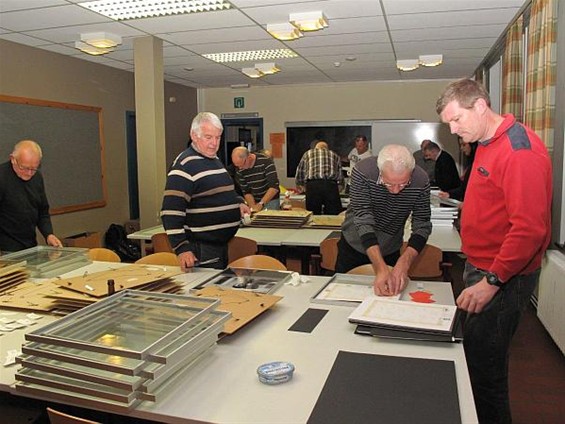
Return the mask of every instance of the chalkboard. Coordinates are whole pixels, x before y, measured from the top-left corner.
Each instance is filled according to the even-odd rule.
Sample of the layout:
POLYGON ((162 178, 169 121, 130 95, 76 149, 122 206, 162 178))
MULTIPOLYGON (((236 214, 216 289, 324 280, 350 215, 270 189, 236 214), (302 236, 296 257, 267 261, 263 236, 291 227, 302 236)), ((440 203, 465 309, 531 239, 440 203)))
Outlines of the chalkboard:
POLYGON ((314 140, 318 140, 327 142, 330 149, 336 153, 341 157, 345 158, 354 146, 354 141, 357 135, 365 135, 371 144, 371 123, 354 123, 349 125, 337 123, 297 123, 295 124, 287 124, 287 177, 291 178, 295 177, 296 169, 304 153, 311 148, 311 144, 314 140))
POLYGON ((104 146, 102 132, 101 108, 0 95, 0 162, 8 161, 15 144, 19 141, 27 139, 33 140, 41 146, 43 153, 41 168, 51 209, 51 215, 106 206, 106 191, 103 164, 104 146))

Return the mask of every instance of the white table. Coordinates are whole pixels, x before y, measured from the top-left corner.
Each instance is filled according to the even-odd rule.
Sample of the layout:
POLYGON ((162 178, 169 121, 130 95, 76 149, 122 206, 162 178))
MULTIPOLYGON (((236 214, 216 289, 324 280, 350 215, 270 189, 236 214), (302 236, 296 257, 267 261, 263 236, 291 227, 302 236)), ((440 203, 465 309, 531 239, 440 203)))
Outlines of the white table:
MULTIPOLYGON (((310 282, 296 286, 284 286, 276 293, 285 297, 270 310, 232 336, 226 337, 194 368, 170 383, 166 396, 157 403, 143 402, 134 409, 117 411, 123 415, 169 423, 205 422, 210 423, 305 423, 313 409, 338 352, 343 351, 454 361, 462 423, 477 423, 477 418, 462 344, 400 341, 387 340, 353 334, 354 327, 347 319, 352 307, 311 304, 310 298, 327 278, 313 277, 310 282), (259 365, 274 360, 290 361, 296 366, 295 376, 290 382, 277 386, 264 385, 258 381, 256 370, 259 365), (310 307, 330 310, 311 333, 289 332, 288 328, 310 307)), ((13 332, 9 340, 2 339, 1 355, 8 349, 17 348, 24 339, 24 331, 13 332)), ((181 279, 191 288, 212 272, 202 271, 181 275, 181 279)), ((12 386, 14 379, 8 373, 2 372, 0 388, 18 394, 12 386)), ((99 262, 89 267, 101 267, 99 262)), ((100 410, 108 410, 103 405, 100 410)))

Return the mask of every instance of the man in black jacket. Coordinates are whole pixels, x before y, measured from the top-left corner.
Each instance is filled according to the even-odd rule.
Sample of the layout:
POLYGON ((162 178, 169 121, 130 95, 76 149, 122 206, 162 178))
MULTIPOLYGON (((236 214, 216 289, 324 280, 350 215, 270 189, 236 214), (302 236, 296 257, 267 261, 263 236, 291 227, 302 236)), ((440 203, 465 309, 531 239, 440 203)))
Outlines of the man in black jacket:
POLYGON ((48 246, 61 247, 62 243, 53 233, 53 229, 49 213, 49 205, 47 199, 42 175, 39 170, 42 157, 42 150, 36 142, 29 140, 24 140, 17 143, 8 161, 0 165, 0 249, 2 253, 18 251, 36 246, 36 226, 44 237, 48 246))
POLYGON ((429 142, 423 149, 424 157, 427 160, 431 159, 435 161, 435 166, 434 170, 435 182, 441 191, 446 191, 451 190, 460 186, 461 182, 454 159, 449 153, 441 149, 439 145, 433 142, 429 142))

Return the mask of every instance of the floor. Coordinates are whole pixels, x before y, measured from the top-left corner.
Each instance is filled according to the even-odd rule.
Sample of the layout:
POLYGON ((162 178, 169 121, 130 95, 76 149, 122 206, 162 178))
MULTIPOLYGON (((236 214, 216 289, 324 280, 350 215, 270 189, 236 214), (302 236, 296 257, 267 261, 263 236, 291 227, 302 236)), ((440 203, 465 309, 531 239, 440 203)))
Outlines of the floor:
MULTIPOLYGON (((535 309, 531 304, 526 310, 513 341, 510 354, 510 398, 514 424, 555 424, 565 422, 565 357, 553 341, 537 317, 535 309)), ((27 400, 0 393, 0 421, 12 424, 27 423, 42 424, 49 422, 44 412, 47 403, 27 400)), ((141 423, 142 421, 113 416, 93 414, 77 409, 70 409, 60 406, 61 410, 87 418, 96 419, 104 423, 122 424, 127 423, 141 423)), ((458 255, 448 258, 453 264, 454 290, 456 294, 462 289, 461 276, 463 261, 458 255)), ((291 267, 299 268, 299 260, 294 260, 291 267)))

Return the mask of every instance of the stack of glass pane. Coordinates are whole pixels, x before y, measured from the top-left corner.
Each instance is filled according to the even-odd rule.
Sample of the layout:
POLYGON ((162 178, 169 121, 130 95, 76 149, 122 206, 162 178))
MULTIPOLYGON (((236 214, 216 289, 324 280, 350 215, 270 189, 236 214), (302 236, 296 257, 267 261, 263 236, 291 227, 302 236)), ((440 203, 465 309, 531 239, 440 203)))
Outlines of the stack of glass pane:
POLYGON ((91 263, 91 261, 88 256, 88 249, 84 248, 71 248, 69 247, 59 248, 47 246, 36 246, 31 248, 5 255, 1 258, 11 260, 26 261, 26 266, 29 271, 32 278, 49 278, 58 276, 62 274, 82 267, 91 263))
POLYGON ((59 401, 78 401, 87 407, 102 402, 108 405, 132 407, 142 400, 157 401, 159 396, 165 394, 167 385, 197 362, 207 350, 214 346, 224 324, 230 317, 231 313, 215 310, 220 300, 192 296, 125 290, 80 310, 44 327, 26 334, 27 343, 22 346, 23 355, 18 358, 23 367, 16 374, 16 389, 22 392, 46 397, 59 401))

